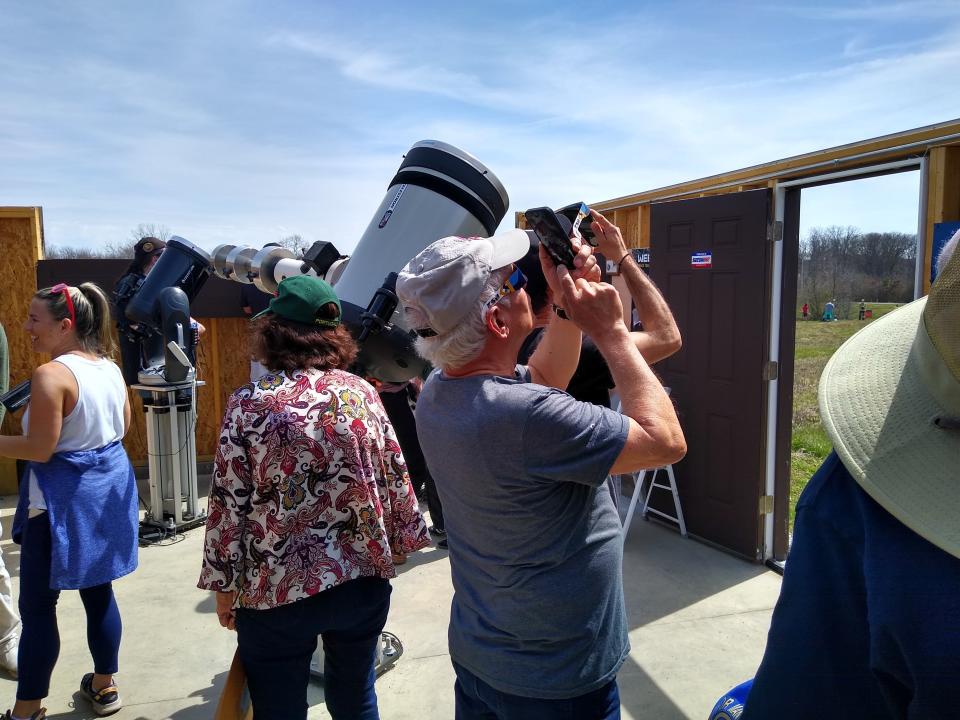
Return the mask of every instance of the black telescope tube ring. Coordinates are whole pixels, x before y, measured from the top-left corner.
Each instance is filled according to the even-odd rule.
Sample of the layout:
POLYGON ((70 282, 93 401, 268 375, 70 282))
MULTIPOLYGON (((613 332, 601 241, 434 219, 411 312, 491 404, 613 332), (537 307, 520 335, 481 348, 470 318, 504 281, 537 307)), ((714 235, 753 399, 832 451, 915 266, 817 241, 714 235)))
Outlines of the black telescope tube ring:
POLYGON ((473 195, 445 179, 417 170, 401 170, 391 183, 391 187, 397 184, 410 184, 430 190, 447 198, 469 212, 480 221, 489 235, 494 235, 498 223, 496 218, 487 206, 473 195))
POLYGON ((490 182, 485 173, 464 160, 441 149, 424 146, 412 148, 406 155, 396 175, 388 186, 406 182, 425 187, 463 206, 481 221, 488 233, 493 234, 501 218, 506 214, 506 206, 499 190, 490 182), (425 168, 445 175, 467 188, 480 199, 472 198, 465 204, 461 199, 470 195, 454 184, 417 170, 417 168, 425 168), (485 207, 483 212, 475 212, 474 208, 481 205, 485 207), (433 178, 428 186, 423 178, 433 178))
POLYGON ((493 214, 502 217, 506 214, 506 207, 499 191, 490 181, 485 173, 465 160, 439 148, 427 146, 415 146, 405 156, 397 172, 410 168, 426 168, 446 175, 468 188, 479 196, 487 205, 493 214))

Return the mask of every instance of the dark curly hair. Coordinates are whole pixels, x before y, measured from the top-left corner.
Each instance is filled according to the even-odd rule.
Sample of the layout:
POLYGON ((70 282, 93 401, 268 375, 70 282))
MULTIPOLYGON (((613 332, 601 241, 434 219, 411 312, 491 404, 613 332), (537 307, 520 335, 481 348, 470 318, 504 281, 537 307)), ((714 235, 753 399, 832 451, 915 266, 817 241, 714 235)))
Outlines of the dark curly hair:
MULTIPOLYGON (((250 330, 250 342, 251 354, 269 370, 289 372, 310 369, 347 369, 353 364, 358 352, 358 346, 347 328, 341 324, 333 328, 305 324, 291 321, 272 313, 267 313, 251 321, 250 330)), ((336 307, 332 303, 321 310, 318 316, 323 317, 327 308, 331 308, 330 319, 336 318, 336 307)))

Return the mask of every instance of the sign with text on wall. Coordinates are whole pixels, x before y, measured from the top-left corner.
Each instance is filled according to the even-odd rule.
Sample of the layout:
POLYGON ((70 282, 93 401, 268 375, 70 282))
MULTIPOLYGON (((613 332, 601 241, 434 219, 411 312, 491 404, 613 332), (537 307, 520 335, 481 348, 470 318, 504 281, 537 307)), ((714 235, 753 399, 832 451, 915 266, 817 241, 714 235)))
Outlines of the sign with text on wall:
POLYGON ((712 252, 698 252, 691 255, 691 267, 694 268, 708 269, 712 267, 712 252))

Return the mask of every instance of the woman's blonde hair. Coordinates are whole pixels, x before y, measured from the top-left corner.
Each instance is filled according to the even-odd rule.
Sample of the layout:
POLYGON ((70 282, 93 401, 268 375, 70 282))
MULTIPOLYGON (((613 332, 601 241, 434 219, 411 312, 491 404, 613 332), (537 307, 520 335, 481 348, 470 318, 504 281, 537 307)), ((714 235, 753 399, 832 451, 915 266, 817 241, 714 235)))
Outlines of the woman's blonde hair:
POLYGON ((46 302, 54 319, 59 320, 69 318, 74 319, 74 328, 79 344, 84 351, 104 357, 113 358, 116 350, 112 329, 112 318, 109 300, 103 290, 96 284, 88 282, 75 287, 69 285, 67 290, 73 305, 75 317, 71 318, 70 309, 63 291, 55 291, 50 287, 39 290, 34 297, 46 302))

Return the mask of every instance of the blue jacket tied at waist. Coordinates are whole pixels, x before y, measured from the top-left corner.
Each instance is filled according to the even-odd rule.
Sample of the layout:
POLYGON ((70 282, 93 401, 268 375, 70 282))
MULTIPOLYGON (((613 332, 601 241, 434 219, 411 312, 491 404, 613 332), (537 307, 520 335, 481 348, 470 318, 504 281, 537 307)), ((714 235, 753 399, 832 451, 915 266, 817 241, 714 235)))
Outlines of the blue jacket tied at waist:
POLYGON ((52 555, 50 589, 81 589, 107 583, 131 572, 137 568, 138 528, 138 498, 134 472, 122 444, 118 441, 95 450, 57 452, 46 463, 30 462, 21 484, 12 537, 20 545, 28 516, 28 480, 30 471, 34 472, 45 501, 51 530, 52 555))

